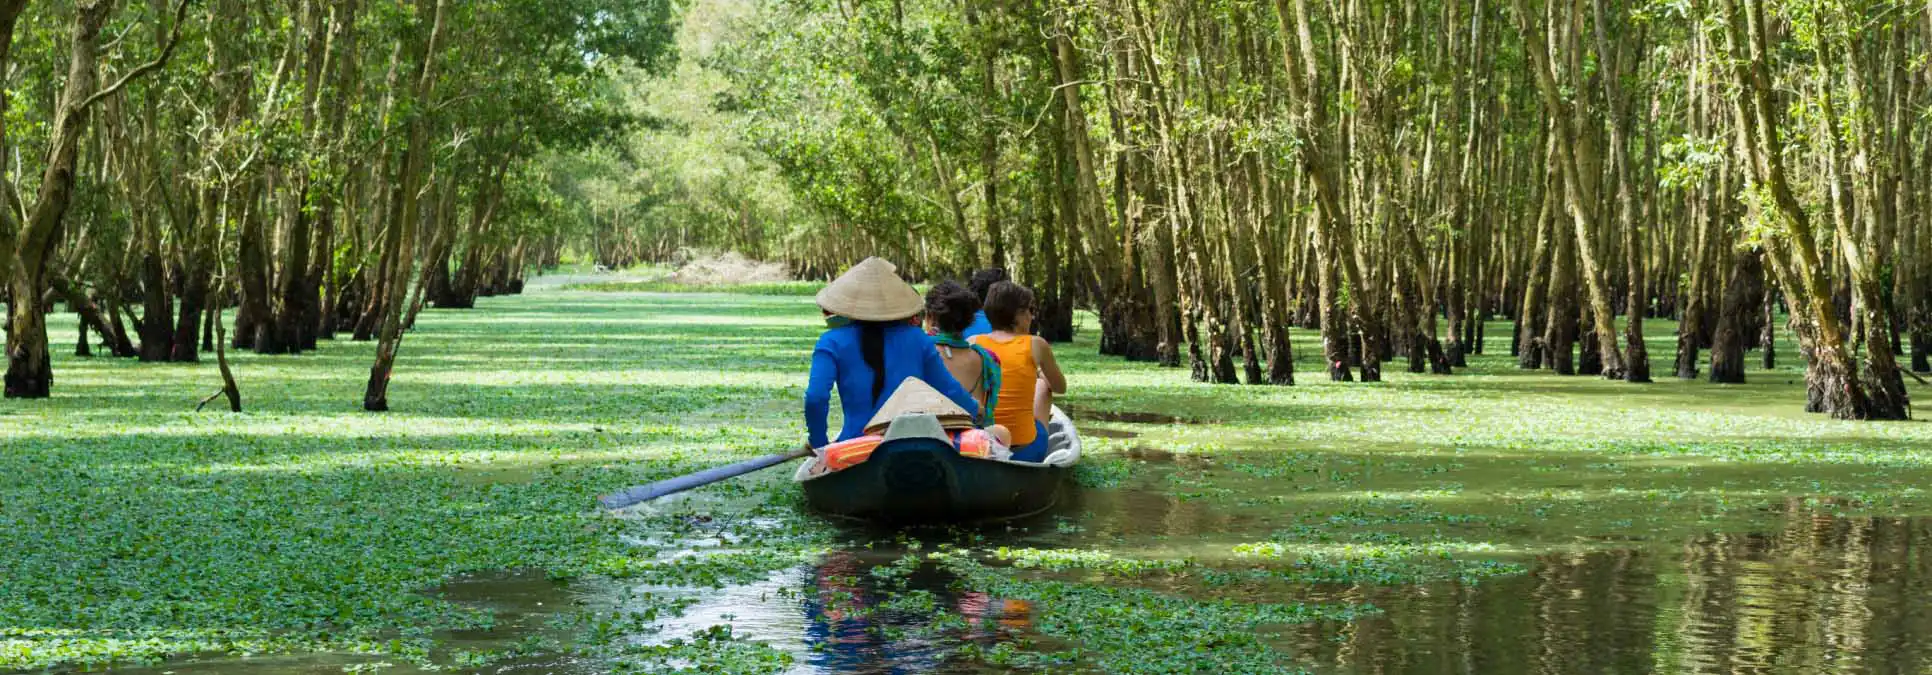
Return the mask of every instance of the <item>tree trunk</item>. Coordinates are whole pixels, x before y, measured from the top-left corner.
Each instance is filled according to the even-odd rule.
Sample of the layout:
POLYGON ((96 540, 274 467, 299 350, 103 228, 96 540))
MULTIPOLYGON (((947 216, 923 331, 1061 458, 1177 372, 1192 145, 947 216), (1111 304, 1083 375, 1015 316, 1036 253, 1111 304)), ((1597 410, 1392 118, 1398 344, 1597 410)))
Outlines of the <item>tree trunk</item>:
POLYGON ((1618 339, 1608 286, 1596 247, 1597 232, 1596 195, 1586 188, 1575 129, 1570 121, 1578 116, 1563 98, 1550 66, 1551 56, 1543 46, 1549 43, 1545 33, 1535 26, 1535 18, 1528 12, 1524 0, 1513 0, 1519 24, 1530 47, 1527 51, 1544 107, 1552 121, 1557 145, 1557 163, 1563 179, 1565 198, 1575 226, 1575 252, 1588 294, 1588 303, 1597 344, 1601 347, 1602 373, 1605 377, 1622 379, 1625 373, 1622 359, 1615 348, 1618 339))
POLYGON ((1551 231, 1555 217, 1556 191, 1547 187, 1550 179, 1546 176, 1542 203, 1537 220, 1535 240, 1525 281, 1522 303, 1518 310, 1516 336, 1518 364, 1521 369, 1534 370, 1543 366, 1547 349, 1541 328, 1546 325, 1544 304, 1551 286, 1542 280, 1553 279, 1555 274, 1551 260, 1551 231))
POLYGON ((1553 217, 1552 232, 1554 248, 1549 286, 1549 302, 1544 335, 1544 357, 1552 371, 1559 375, 1573 375, 1577 373, 1575 360, 1578 309, 1576 305, 1574 232, 1556 224, 1553 217))
POLYGON ((107 333, 103 337, 110 345, 113 356, 120 358, 130 358, 138 356, 139 352, 130 338, 117 303, 111 295, 105 297, 106 301, 105 305, 107 333))
MULTIPOLYGON (((1576 370, 1579 375, 1592 376, 1603 375, 1606 367, 1604 346, 1600 341, 1600 334, 1596 329, 1595 317, 1588 307, 1584 307, 1575 319, 1577 327, 1578 342, 1576 370)), ((1615 343, 1611 343, 1608 348, 1614 352, 1615 343)))
MULTIPOLYGON (((376 359, 371 369, 363 404, 365 410, 379 412, 388 410, 387 389, 402 335, 402 315, 410 273, 413 269, 416 224, 420 210, 419 195, 424 178, 424 169, 431 151, 428 139, 428 121, 419 115, 410 121, 399 187, 400 207, 396 209, 398 219, 390 225, 398 231, 389 238, 395 263, 386 271, 390 279, 384 304, 385 317, 382 324, 376 359)), ((436 57, 440 49, 448 0, 422 0, 434 3, 433 17, 415 79, 415 101, 422 106, 433 106, 435 97, 436 57)))
MULTIPOLYGON (((56 245, 60 244, 62 227, 74 190, 80 142, 85 130, 98 82, 98 40, 101 29, 117 5, 110 0, 77 1, 69 32, 69 70, 56 107, 56 116, 47 147, 47 162, 33 210, 12 241, 13 263, 8 285, 12 300, 7 343, 8 368, 4 378, 6 398, 45 398, 51 394, 52 374, 43 298, 56 245)), ((4 32, 4 42, 0 44, 0 67, 6 66, 5 53, 10 50, 14 24, 26 3, 0 2, 0 32, 4 32)), ((5 142, 4 129, 0 129, 0 144, 5 142)))
POLYGON ((1833 289, 1816 246, 1817 239, 1807 214, 1791 189, 1786 176, 1778 117, 1783 108, 1773 102, 1762 7, 1756 2, 1747 0, 1747 9, 1740 12, 1738 0, 1725 0, 1725 36, 1741 92, 1736 105, 1739 134, 1743 139, 1755 183, 1770 193, 1765 207, 1777 227, 1773 241, 1767 242, 1768 252, 1780 274, 1779 286, 1787 293, 1787 303, 1800 318, 1795 329, 1808 357, 1807 383, 1817 398, 1815 408, 1838 419, 1866 419, 1872 416, 1870 402, 1844 339, 1844 331, 1834 307, 1833 289))
MULTIPOLYGON (((1355 243, 1353 226, 1341 188, 1335 143, 1329 133, 1327 99, 1319 79, 1320 67, 1305 0, 1292 0, 1293 10, 1289 9, 1290 0, 1274 0, 1284 44, 1287 80, 1306 137, 1296 145, 1296 154, 1314 186, 1317 209, 1317 229, 1332 255, 1333 267, 1339 267, 1349 289, 1350 305, 1358 332, 1365 344, 1361 356, 1361 382, 1380 382, 1380 361, 1387 337, 1379 312, 1380 292, 1369 283, 1372 275, 1368 259, 1355 243)), ((1331 359, 1331 378, 1346 380, 1345 360, 1338 364, 1331 359)), ((1338 289, 1332 278, 1323 292, 1326 297, 1338 289)), ((1328 341, 1330 328, 1324 327, 1324 339, 1328 341)))
POLYGON ((1711 366, 1710 381, 1714 383, 1742 383, 1746 381, 1745 364, 1745 324, 1763 296, 1763 250, 1754 248, 1735 253, 1730 279, 1727 284, 1711 347, 1711 366))
POLYGON ((1683 302, 1678 331, 1675 367, 1676 377, 1683 379, 1695 379, 1699 377, 1700 350, 1705 344, 1705 289, 1712 277, 1708 239, 1719 238, 1718 234, 1722 229, 1718 222, 1725 210, 1722 206, 1728 181, 1720 177, 1717 187, 1700 186, 1702 212, 1695 223, 1699 233, 1690 252, 1690 274, 1683 302))
POLYGON ((220 322, 220 306, 206 307, 203 299, 209 296, 211 285, 208 271, 190 273, 182 294, 178 320, 172 331, 172 347, 167 360, 180 363, 194 363, 200 361, 197 347, 212 348, 212 335, 203 330, 212 328, 212 324, 220 322))
POLYGON ((165 272, 166 268, 157 254, 151 252, 143 257, 141 268, 143 299, 142 317, 138 329, 141 340, 139 359, 144 362, 163 362, 172 360, 176 337, 171 322, 174 313, 173 302, 165 272))
MULTIPOLYGON (((226 336, 222 334, 223 322, 216 320, 211 323, 215 333, 213 337, 218 370, 223 382, 219 395, 225 396, 229 404, 231 412, 238 413, 243 411, 241 395, 238 384, 226 355, 226 336)), ((211 299, 210 305, 220 307, 221 284, 209 284, 210 288, 207 297, 211 299)), ((198 412, 201 406, 197 406, 198 412)))
POLYGON ((316 292, 308 284, 313 228, 306 208, 298 205, 294 210, 293 223, 287 233, 285 259, 282 264, 279 287, 281 301, 276 309, 274 325, 270 331, 274 336, 271 346, 273 353, 299 353, 305 345, 314 345, 313 325, 309 320, 315 313, 316 292))
POLYGON ((1341 284, 1337 269, 1340 264, 1325 233, 1327 229, 1317 225, 1311 228, 1317 233, 1316 240, 1319 293, 1320 331, 1325 362, 1331 381, 1346 382, 1353 380, 1348 354, 1347 317, 1339 307, 1341 284))
POLYGON ((1762 315, 1761 334, 1759 340, 1762 353, 1762 368, 1768 371, 1775 370, 1777 366, 1775 324, 1775 311, 1776 305, 1774 292, 1769 286, 1769 279, 1767 279, 1766 288, 1763 294, 1761 305, 1762 315))

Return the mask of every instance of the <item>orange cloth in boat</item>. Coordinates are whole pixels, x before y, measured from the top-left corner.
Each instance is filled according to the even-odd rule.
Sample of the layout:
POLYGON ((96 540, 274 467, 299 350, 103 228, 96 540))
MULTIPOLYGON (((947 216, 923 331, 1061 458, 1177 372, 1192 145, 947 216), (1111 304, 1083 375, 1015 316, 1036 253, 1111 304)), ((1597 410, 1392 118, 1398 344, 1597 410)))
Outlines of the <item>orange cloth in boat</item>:
MULTIPOLYGON (((866 462, 884 441, 883 436, 869 435, 828 445, 820 451, 824 467, 832 471, 840 471, 866 462)), ((985 459, 1005 459, 1000 454, 1011 455, 991 435, 980 429, 967 429, 952 432, 950 436, 954 446, 964 456, 985 459)))
POLYGON ((829 470, 838 471, 855 466, 868 460, 870 456, 884 440, 883 436, 868 435, 824 446, 821 455, 824 464, 829 470))
POLYGON ((970 339, 994 354, 999 360, 1002 381, 997 406, 992 416, 995 423, 1006 426, 1012 434, 1012 447, 1024 448, 1032 444, 1037 436, 1033 407, 1038 371, 1033 352, 1033 337, 1029 335, 1016 335, 1005 341, 995 340, 991 334, 977 336, 970 339))

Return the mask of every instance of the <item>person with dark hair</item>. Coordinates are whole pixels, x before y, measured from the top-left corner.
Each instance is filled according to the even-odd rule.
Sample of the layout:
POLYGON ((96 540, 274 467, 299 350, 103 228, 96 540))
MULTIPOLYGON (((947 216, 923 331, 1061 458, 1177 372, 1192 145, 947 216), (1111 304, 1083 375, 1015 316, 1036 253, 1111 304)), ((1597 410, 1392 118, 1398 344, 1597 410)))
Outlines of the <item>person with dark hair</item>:
POLYGON ((896 274, 896 267, 883 260, 870 257, 841 276, 816 296, 831 328, 821 336, 813 353, 804 406, 809 441, 814 449, 829 446, 827 426, 832 392, 836 386, 842 405, 843 425, 837 440, 847 440, 864 435, 867 423, 906 378, 918 378, 977 418, 980 404, 959 384, 924 331, 908 321, 920 313, 924 305, 919 293, 896 274))
POLYGON ((976 310, 972 323, 961 332, 965 338, 970 339, 993 331, 986 314, 981 308, 992 286, 1002 282, 1010 281, 1010 277, 1004 268, 988 268, 975 272, 969 282, 970 290, 975 299, 976 310))
POLYGON ((983 307, 994 332, 971 339, 999 360, 1002 384, 994 414, 995 421, 1012 431, 1013 460, 1039 462, 1046 458, 1048 441, 1045 424, 1050 420, 1053 396, 1067 393, 1067 382, 1048 343, 1031 332, 1035 308, 1034 294, 1026 287, 1008 281, 996 283, 989 290, 983 307))
POLYGON ((962 333, 971 325, 980 304, 977 297, 965 287, 953 281, 945 281, 933 287, 926 296, 926 319, 932 338, 949 370, 962 385, 981 405, 981 412, 974 422, 976 426, 987 429, 993 436, 1004 443, 1011 439, 1007 429, 997 424, 993 417, 1001 387, 1001 373, 997 359, 984 348, 969 341, 962 333))

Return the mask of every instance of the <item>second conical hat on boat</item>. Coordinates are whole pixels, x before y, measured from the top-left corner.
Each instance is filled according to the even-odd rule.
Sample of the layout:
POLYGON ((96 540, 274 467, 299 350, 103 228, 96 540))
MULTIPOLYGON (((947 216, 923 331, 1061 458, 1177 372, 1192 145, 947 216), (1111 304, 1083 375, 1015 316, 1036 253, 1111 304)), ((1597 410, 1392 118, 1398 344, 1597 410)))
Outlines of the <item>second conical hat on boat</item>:
POLYGON ((888 425, 899 416, 913 414, 931 414, 938 418, 942 425, 950 428, 960 426, 971 426, 972 416, 964 409, 922 380, 915 378, 906 378, 867 424, 868 430, 888 425))
POLYGON ((825 311, 859 321, 897 321, 916 316, 924 307, 924 300, 915 289, 896 274, 896 267, 883 259, 871 257, 854 266, 830 284, 816 296, 817 304, 825 311))

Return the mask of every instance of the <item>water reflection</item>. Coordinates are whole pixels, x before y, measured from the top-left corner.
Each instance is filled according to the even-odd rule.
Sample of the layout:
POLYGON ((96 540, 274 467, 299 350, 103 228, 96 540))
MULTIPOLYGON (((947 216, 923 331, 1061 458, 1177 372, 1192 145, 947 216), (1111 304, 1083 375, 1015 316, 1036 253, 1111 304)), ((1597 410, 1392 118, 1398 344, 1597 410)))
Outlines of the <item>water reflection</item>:
MULTIPOLYGON (((1932 519, 1817 517, 1793 503, 1773 514, 1757 534, 1717 534, 1624 550, 1563 553, 1538 557, 1523 576, 1421 586, 1286 586, 1257 592, 1253 602, 1370 603, 1385 613, 1356 621, 1280 626, 1277 644, 1298 665, 1322 673, 1678 673, 1695 674, 1932 673, 1932 607, 1926 603, 1932 571, 1932 519)), ((854 532, 845 546, 808 565, 775 573, 761 582, 719 590, 693 589, 697 603, 636 640, 660 642, 728 623, 733 633, 792 654, 792 675, 980 674, 1006 672, 956 655, 961 646, 1002 644, 1052 651, 1080 647, 1039 633, 1054 608, 976 593, 940 567, 908 556, 911 540, 899 532, 854 532)), ((1131 557, 1176 558, 1201 550, 1228 550, 1226 539, 1246 539, 1278 526, 1260 514, 1232 512, 1138 488, 1079 492, 1058 514, 1012 529, 936 533, 917 538, 920 551, 953 546, 1099 549, 1131 557)), ((522 639, 574 605, 621 605, 626 594, 608 584, 557 586, 538 574, 461 579, 436 592, 445 599, 498 612, 497 630, 445 634, 452 648, 484 649, 522 639)), ((145 673, 322 673, 375 659, 340 654, 296 657, 181 661, 145 673)), ((599 663, 546 655, 455 673, 599 672, 599 663)), ((1178 579, 1164 592, 1210 592, 1178 579)), ((386 673, 420 672, 402 665, 386 673)))
POLYGON ((1932 519, 1838 519, 1793 513, 1777 531, 1749 535, 1712 534, 1684 543, 1678 548, 1552 555, 1540 559, 1530 575, 1479 584, 1383 589, 1367 598, 1388 612, 1384 616, 1352 624, 1302 626, 1292 647, 1318 668, 1340 672, 1383 673, 1920 673, 1932 666, 1925 641, 1932 636, 1932 608, 1925 602, 1932 561, 1924 542, 1932 541, 1932 519))
POLYGON ((807 620, 804 640, 812 654, 807 663, 818 672, 874 675, 940 672, 984 672, 968 663, 949 667, 947 655, 962 642, 995 643, 1030 627, 1032 607, 1023 601, 994 598, 981 593, 953 589, 954 577, 929 564, 918 566, 903 577, 896 576, 901 568, 849 552, 834 552, 812 574, 814 586, 803 607, 807 620), (938 619, 946 613, 963 620, 963 625, 943 626, 938 619))
POLYGON ((778 573, 765 582, 704 593, 696 604, 661 624, 652 640, 684 635, 719 624, 731 624, 734 634, 790 653, 796 665, 788 674, 886 675, 918 673, 973 674, 1004 672, 955 657, 956 650, 969 643, 988 647, 1029 634, 1035 609, 1026 602, 995 597, 961 588, 957 578, 936 564, 905 556, 905 548, 879 543, 830 552, 814 565, 778 573))

